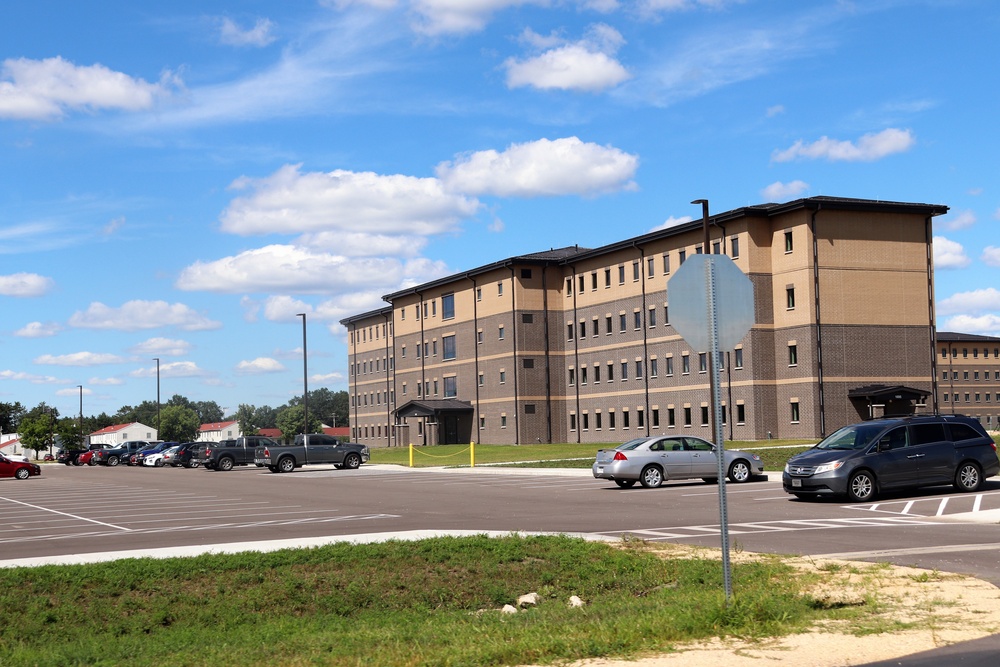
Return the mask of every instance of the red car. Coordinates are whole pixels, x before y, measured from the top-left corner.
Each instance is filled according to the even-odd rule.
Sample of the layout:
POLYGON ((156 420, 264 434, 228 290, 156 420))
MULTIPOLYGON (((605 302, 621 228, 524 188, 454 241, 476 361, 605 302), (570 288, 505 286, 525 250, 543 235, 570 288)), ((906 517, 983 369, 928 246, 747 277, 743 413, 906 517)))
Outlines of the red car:
POLYGON ((9 477, 20 479, 26 479, 30 476, 38 476, 42 473, 39 465, 28 462, 18 461, 10 459, 0 453, 0 478, 9 477))
POLYGON ((93 459, 94 454, 94 450, 88 450, 80 455, 78 458, 79 465, 86 465, 95 466, 98 464, 93 459))

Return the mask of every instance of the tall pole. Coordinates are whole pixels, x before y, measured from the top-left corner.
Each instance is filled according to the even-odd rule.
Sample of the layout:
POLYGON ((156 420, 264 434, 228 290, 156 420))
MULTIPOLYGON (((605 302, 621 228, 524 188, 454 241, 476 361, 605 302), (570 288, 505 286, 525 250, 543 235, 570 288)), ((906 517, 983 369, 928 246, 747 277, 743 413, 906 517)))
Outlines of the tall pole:
POLYGON ((157 397, 157 439, 160 439, 160 358, 154 358, 156 365, 156 375, 157 397))
POLYGON ((308 446, 308 442, 307 435, 309 430, 308 425, 308 375, 307 358, 306 313, 301 313, 296 315, 302 318, 302 336, 303 358, 303 382, 304 392, 303 396, 304 414, 304 421, 303 432, 305 445, 308 446))
POLYGON ((82 446, 84 444, 83 423, 83 413, 82 409, 83 403, 83 389, 82 385, 78 385, 79 393, 79 429, 81 441, 80 441, 82 446))

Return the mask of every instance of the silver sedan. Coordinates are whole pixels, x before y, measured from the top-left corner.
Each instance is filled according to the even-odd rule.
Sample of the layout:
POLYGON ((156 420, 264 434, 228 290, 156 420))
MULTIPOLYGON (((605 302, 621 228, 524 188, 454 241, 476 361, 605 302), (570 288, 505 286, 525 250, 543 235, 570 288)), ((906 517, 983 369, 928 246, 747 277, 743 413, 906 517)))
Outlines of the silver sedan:
MULTIPOLYGON (((647 488, 657 488, 666 480, 701 478, 708 483, 716 483, 718 475, 718 465, 713 444, 700 438, 688 436, 654 436, 631 440, 613 449, 602 449, 598 451, 592 470, 594 477, 613 480, 620 488, 631 488, 637 481, 647 488)), ((763 463, 758 455, 737 450, 726 450, 724 456, 726 475, 731 482, 740 483, 749 481, 752 477, 763 473, 763 463)))

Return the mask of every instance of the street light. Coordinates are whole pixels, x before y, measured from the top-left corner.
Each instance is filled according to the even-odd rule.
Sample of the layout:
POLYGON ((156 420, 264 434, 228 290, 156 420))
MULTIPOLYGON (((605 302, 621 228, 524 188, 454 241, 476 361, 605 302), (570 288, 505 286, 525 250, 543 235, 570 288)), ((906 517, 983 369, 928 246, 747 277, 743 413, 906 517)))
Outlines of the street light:
POLYGON ((306 324, 307 318, 306 313, 300 313, 296 315, 302 318, 302 336, 303 358, 303 380, 304 392, 303 396, 304 414, 304 424, 303 428, 304 444, 308 448, 308 381, 306 324))
POLYGON ((154 358, 156 365, 157 402, 157 440, 160 436, 160 358, 154 358))
POLYGON ((83 425, 83 413, 82 409, 83 403, 83 389, 82 385, 78 385, 79 393, 79 430, 81 439, 80 444, 82 445, 84 444, 83 425))

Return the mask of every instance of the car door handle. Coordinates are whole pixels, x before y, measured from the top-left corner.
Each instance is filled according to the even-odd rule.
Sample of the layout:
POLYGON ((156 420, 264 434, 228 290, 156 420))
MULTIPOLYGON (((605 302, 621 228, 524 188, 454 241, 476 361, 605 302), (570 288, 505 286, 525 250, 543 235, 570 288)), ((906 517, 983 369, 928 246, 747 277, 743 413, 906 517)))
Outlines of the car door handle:
POLYGON ((913 455, 907 455, 907 459, 912 459, 921 458, 925 456, 925 454, 915 454, 913 455))

